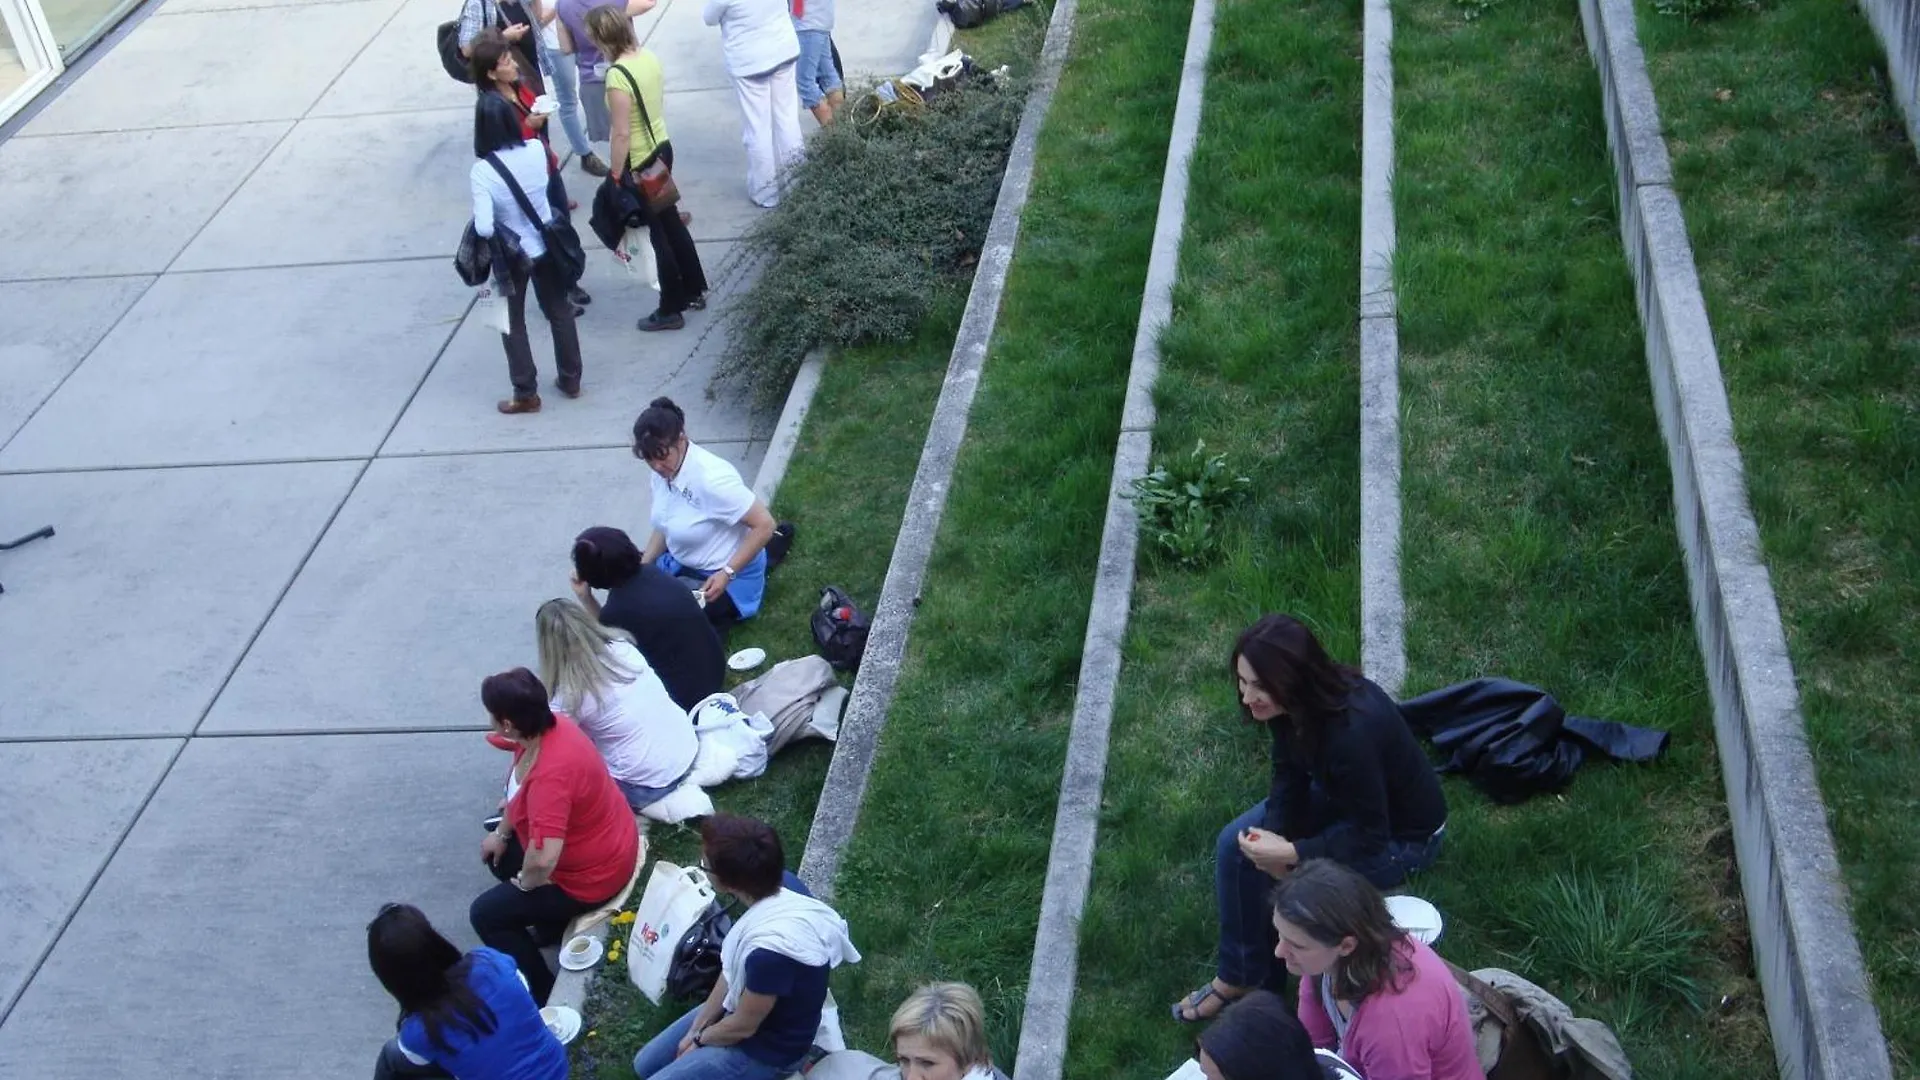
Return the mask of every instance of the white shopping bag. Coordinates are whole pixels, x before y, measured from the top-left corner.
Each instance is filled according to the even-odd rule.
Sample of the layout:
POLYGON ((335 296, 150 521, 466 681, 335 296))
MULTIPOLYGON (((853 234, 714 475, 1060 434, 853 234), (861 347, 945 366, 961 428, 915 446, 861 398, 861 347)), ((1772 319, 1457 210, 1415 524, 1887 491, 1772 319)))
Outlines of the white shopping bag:
POLYGON ((480 289, 479 303, 482 325, 493 329, 504 336, 510 333, 510 315, 507 303, 489 285, 480 289))
POLYGON ((713 901, 717 895, 705 872, 697 868, 684 868, 662 859, 654 865, 631 932, 627 956, 629 975, 634 985, 656 1005, 662 1001, 677 945, 713 901))
POLYGON ((821 1014, 821 1021, 817 1030, 813 1045, 829 1053, 845 1051, 847 1049, 840 1021, 839 1009, 830 989, 824 1001, 821 1014))
POLYGON ((630 275, 639 279, 656 292, 661 291, 657 266, 647 229, 636 228, 625 231, 620 244, 612 251, 616 259, 630 275))

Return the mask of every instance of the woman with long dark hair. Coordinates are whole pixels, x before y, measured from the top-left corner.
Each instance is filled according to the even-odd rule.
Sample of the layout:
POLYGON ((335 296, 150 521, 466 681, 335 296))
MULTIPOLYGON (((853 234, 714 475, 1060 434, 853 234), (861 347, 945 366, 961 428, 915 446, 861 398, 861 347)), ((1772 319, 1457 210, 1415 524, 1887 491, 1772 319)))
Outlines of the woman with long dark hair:
POLYGON ((530 284, 551 327, 558 376, 555 385, 569 398, 581 393, 582 364, 573 303, 561 269, 547 251, 542 225, 553 222, 561 211, 546 196, 552 166, 544 143, 526 138, 518 111, 500 93, 480 92, 475 105, 474 150, 477 160, 469 171, 475 233, 491 239, 497 225, 512 233, 527 261, 510 266, 513 295, 508 298, 509 330, 503 337, 513 391, 512 397, 497 403, 498 412, 508 414, 539 412, 538 375, 527 334, 525 310, 526 293, 530 284), (541 221, 530 220, 513 188, 515 184, 541 221))
POLYGON ((423 912, 411 905, 390 903, 382 907, 367 929, 369 963, 375 975, 401 1008, 399 1031, 382 1049, 374 1070, 374 1079, 457 1076, 463 1080, 565 1080, 569 1065, 564 1047, 547 1028, 512 958, 486 947, 464 955, 433 927, 423 912))
POLYGON ((1444 830, 1447 807, 1435 772, 1391 696, 1352 668, 1335 662, 1304 623, 1285 615, 1269 614, 1240 634, 1229 660, 1246 721, 1268 727, 1273 742, 1270 794, 1220 832, 1216 845, 1216 888, 1221 935, 1215 979, 1174 1006, 1174 1017, 1188 1023, 1205 1019, 1267 978, 1273 946, 1267 894, 1276 880, 1306 859, 1330 859, 1350 867, 1381 888, 1393 887, 1436 860, 1444 830))
POLYGON ((1394 924, 1380 892, 1363 875, 1328 859, 1305 861, 1281 879, 1272 892, 1276 955, 1299 980, 1298 1017, 1317 1047, 1334 1051, 1369 1080, 1484 1080, 1464 995, 1443 959, 1394 924))

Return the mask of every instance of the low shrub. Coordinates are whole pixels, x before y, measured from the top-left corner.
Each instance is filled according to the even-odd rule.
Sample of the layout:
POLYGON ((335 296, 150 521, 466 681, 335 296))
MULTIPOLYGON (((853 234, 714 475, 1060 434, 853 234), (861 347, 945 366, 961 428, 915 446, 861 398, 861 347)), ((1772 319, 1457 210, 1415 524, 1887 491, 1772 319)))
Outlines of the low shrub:
POLYGON ((875 113, 871 101, 850 103, 845 120, 815 134, 780 206, 760 220, 743 241, 759 275, 733 308, 723 377, 747 379, 763 403, 778 400, 809 350, 911 340, 944 283, 969 277, 981 249, 1025 97, 1022 80, 981 74, 919 107, 893 106, 875 113))
POLYGON ((1154 542, 1155 549, 1178 565, 1191 569, 1205 565, 1219 549, 1225 513, 1247 495, 1251 478, 1234 473, 1223 454, 1207 455, 1204 441, 1199 441, 1190 453, 1164 461, 1146 475, 1134 480, 1128 493, 1139 514, 1142 531, 1154 542))

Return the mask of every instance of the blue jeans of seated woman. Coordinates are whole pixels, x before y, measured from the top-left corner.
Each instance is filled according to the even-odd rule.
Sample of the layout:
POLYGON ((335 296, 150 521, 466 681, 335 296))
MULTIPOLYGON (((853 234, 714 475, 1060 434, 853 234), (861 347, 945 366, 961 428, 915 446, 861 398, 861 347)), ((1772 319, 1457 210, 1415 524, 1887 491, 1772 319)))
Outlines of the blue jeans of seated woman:
MULTIPOLYGON (((1270 894, 1277 880, 1258 868, 1240 852, 1237 838, 1249 828, 1263 827, 1268 800, 1262 800, 1223 829, 1216 842, 1216 891, 1221 925, 1216 974, 1222 982, 1243 988, 1265 985, 1273 966, 1276 943, 1270 894)), ((1439 834, 1420 842, 1391 840, 1379 855, 1351 867, 1384 890, 1402 884, 1408 875, 1431 866, 1440 851, 1441 838, 1439 834)), ((1337 822, 1321 836, 1351 826, 1337 822)), ((1315 790, 1316 803, 1325 799, 1315 790)))
MULTIPOLYGON (((745 620, 757 614, 762 604, 766 585, 767 556, 764 548, 740 573, 730 578, 725 595, 734 602, 740 620, 745 620)), ((719 566, 705 569, 688 566, 680 562, 670 553, 662 553, 656 564, 668 574, 683 577, 693 581, 703 581, 719 570, 719 566)))
POLYGON ((675 1054, 680 1042, 688 1033, 702 1006, 696 1006, 650 1041, 636 1055, 632 1066, 640 1080, 775 1080, 798 1070, 799 1059, 784 1066, 767 1065, 736 1046, 713 1046, 697 1047, 676 1059, 675 1054))

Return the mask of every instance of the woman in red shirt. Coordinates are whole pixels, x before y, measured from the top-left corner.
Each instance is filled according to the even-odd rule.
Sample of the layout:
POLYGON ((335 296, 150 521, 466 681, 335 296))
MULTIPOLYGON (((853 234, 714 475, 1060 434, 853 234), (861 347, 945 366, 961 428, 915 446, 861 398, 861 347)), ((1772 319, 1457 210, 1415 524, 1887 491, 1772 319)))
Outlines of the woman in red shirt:
POLYGON ((567 717, 550 711, 548 689, 525 667, 487 677, 480 691, 496 735, 516 745, 503 819, 482 843, 482 856, 501 883, 476 898, 470 909, 471 926, 484 944, 513 958, 538 1003, 545 1004, 555 979, 539 949, 543 943, 558 943, 569 920, 599 907, 625 888, 639 862, 639 837, 636 820, 590 739, 567 717))

